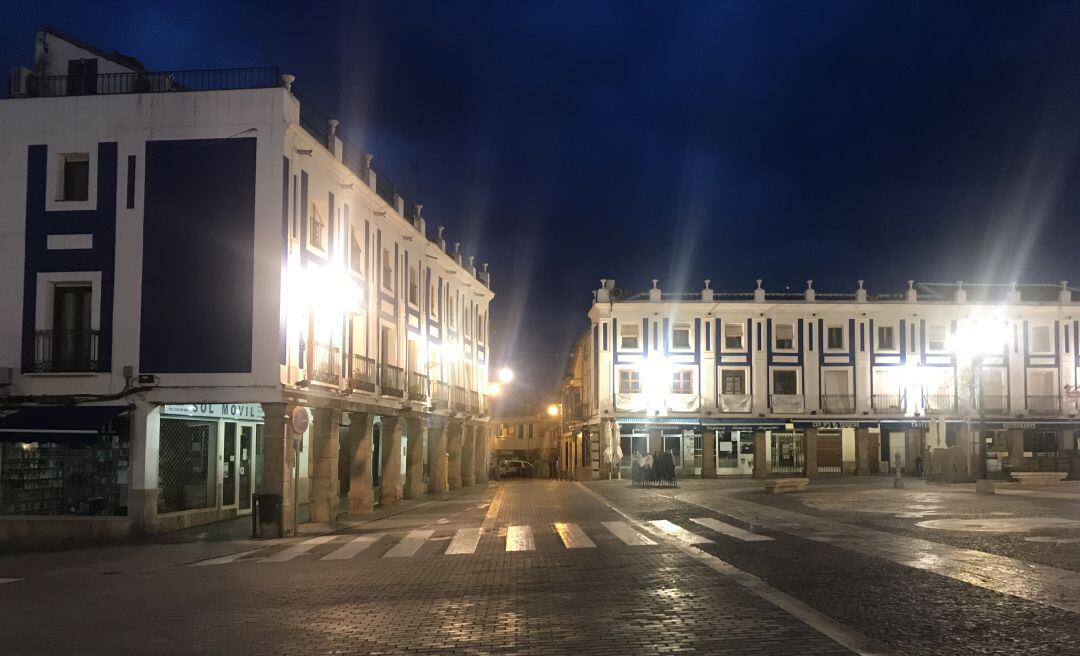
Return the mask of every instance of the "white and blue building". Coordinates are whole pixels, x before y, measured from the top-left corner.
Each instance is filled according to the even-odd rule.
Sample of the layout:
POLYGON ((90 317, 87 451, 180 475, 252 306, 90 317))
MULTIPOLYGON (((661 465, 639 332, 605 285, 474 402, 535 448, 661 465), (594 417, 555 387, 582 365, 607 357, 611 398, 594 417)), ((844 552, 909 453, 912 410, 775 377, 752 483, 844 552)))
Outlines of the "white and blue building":
POLYGON ((490 276, 435 229, 372 164, 372 158, 341 138, 338 121, 322 117, 296 96, 293 77, 271 68, 154 72, 132 57, 100 50, 49 28, 36 34, 34 66, 12 71, 9 96, 0 103, 0 344, 0 540, 32 541, 156 532, 250 513, 255 493, 267 494, 264 531, 290 534, 298 519, 332 520, 340 514, 481 480, 485 477, 490 276))
POLYGON ((1080 309, 1068 284, 909 284, 896 294, 870 293, 861 282, 849 293, 821 293, 808 281, 804 292, 769 293, 761 282, 750 292, 729 293, 711 290, 708 279, 700 292, 668 294, 657 286, 636 296, 624 293, 612 280, 603 280, 589 311, 591 327, 574 360, 588 363, 589 371, 575 375, 587 430, 577 432, 568 448, 578 454, 579 476, 607 475, 606 440, 618 439, 625 468, 634 452, 673 451, 684 475, 740 475, 868 473, 893 467, 897 453, 909 472, 921 464, 931 473, 937 462, 968 476, 977 471, 978 436, 986 441, 990 472, 1038 465, 1037 461, 1076 455, 1078 430, 1076 385, 1080 358, 1080 309))

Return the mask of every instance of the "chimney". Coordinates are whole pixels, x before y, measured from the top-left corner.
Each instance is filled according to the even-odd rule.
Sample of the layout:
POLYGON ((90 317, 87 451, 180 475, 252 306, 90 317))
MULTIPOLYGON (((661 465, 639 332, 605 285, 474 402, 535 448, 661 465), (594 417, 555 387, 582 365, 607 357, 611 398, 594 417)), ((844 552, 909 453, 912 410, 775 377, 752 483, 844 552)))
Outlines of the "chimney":
POLYGON ((866 302, 867 298, 867 294, 864 288, 864 280, 857 280, 858 287, 855 293, 855 298, 856 302, 861 303, 866 302))
POLYGON ((704 279, 704 288, 701 293, 701 299, 704 301, 713 301, 713 291, 710 287, 711 279, 704 279))
POLYGON ((804 293, 805 300, 808 302, 814 302, 816 297, 815 291, 812 287, 813 280, 807 280, 807 288, 804 293))
POLYGON ((426 223, 421 214, 422 212, 423 204, 417 203, 415 206, 415 215, 412 222, 415 229, 426 239, 426 223))
POLYGON ((601 285, 600 289, 594 292, 597 302, 610 302, 610 291, 607 285, 607 279, 601 279, 601 285))
POLYGON ((905 293, 905 298, 906 302, 911 303, 917 302, 917 292, 914 288, 914 280, 907 280, 908 288, 905 293))
POLYGON ((1069 290, 1067 281, 1062 280, 1060 283, 1061 287, 1058 294, 1059 303, 1064 304, 1070 304, 1072 300, 1071 290, 1069 290))
POLYGON ((658 279, 652 279, 652 283, 653 287, 649 291, 649 298, 650 302, 658 302, 662 300, 662 292, 658 285, 658 279))
POLYGON ((955 302, 959 304, 967 302, 967 298, 966 291, 963 287, 964 282, 962 280, 957 282, 957 287, 954 298, 955 302))
POLYGON ((762 285, 763 279, 756 279, 756 287, 754 291, 754 302, 765 302, 765 291, 762 285))

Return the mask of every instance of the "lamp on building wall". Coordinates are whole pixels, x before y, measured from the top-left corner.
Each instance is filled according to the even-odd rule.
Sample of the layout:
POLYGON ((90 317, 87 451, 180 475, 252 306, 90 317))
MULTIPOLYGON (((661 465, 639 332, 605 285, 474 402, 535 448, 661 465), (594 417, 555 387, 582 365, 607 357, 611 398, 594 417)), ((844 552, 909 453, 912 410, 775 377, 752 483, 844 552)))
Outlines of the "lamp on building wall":
POLYGON ((978 412, 977 436, 979 447, 979 479, 988 480, 986 441, 983 432, 986 416, 985 401, 981 398, 982 392, 984 358, 987 356, 1002 355, 1007 348, 1009 337, 1008 325, 1003 321, 992 319, 978 321, 967 320, 959 323, 948 349, 955 355, 958 369, 961 360, 970 364, 968 371, 971 402, 977 406, 978 412))
POLYGON ((514 376, 514 372, 508 367, 504 367, 500 368, 498 372, 498 376, 499 382, 504 384, 508 384, 513 381, 514 376))

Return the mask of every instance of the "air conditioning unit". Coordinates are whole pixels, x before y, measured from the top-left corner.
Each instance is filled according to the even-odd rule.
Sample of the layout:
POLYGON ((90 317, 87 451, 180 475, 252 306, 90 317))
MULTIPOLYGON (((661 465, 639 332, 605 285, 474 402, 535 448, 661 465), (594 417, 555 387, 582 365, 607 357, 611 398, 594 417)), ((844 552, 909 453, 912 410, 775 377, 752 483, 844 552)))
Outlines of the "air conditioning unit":
POLYGON ((19 97, 27 97, 30 93, 30 79, 33 73, 31 69, 24 67, 16 67, 11 70, 9 81, 9 95, 14 98, 19 97))

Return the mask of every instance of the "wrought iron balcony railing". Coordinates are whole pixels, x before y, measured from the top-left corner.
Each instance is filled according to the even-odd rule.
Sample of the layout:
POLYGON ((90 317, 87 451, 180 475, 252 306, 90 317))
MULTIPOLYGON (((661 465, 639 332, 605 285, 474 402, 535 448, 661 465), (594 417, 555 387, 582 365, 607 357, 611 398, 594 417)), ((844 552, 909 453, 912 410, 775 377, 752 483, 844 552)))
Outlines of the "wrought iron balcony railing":
POLYGON ((351 358, 351 365, 349 375, 349 386, 353 389, 375 393, 377 384, 377 366, 375 360, 358 354, 353 354, 351 358))
POLYGON ((36 330, 33 335, 34 345, 34 371, 40 373, 72 373, 97 372, 99 368, 98 349, 100 334, 99 330, 36 330))
POLYGON ((468 411, 468 402, 465 388, 456 385, 450 387, 450 409, 457 411, 468 411))
POLYGON ((1057 395, 1027 395, 1026 399, 1028 412, 1034 415, 1061 415, 1061 397, 1057 395))
POLYGON ((1009 399, 1007 395, 994 395, 984 394, 977 397, 976 409, 982 412, 992 414, 1000 414, 1004 415, 1009 413, 1009 399))
POLYGON ((923 394, 923 406, 927 414, 944 414, 955 413, 957 410, 957 397, 953 394, 923 394))
POLYGON ((855 399, 854 395, 848 394, 823 394, 821 397, 821 409, 824 414, 852 414, 855 410, 855 399))
POLYGON ((416 372, 408 372, 407 376, 408 390, 408 399, 418 401, 427 401, 429 393, 429 380, 427 375, 416 372))
POLYGON ((380 376, 379 385, 381 394, 390 396, 403 397, 405 388, 405 373, 402 368, 386 363, 382 363, 380 369, 380 376))
POLYGON ((466 390, 466 411, 473 413, 478 413, 480 409, 478 392, 473 390, 466 390))
MULTIPOLYGON (((29 97, 46 97, 202 91, 272 88, 282 86, 277 67, 256 68, 215 69, 174 71, 115 73, 90 75, 30 76, 26 83, 25 95, 29 97)), ((12 95, 21 94, 21 90, 11 89, 12 95)))
POLYGON ((339 347, 314 341, 310 343, 312 350, 312 370, 310 374, 311 380, 330 385, 339 385, 341 380, 341 351, 339 347))
POLYGON ((440 381, 431 381, 432 404, 433 408, 440 409, 448 409, 450 404, 450 388, 447 383, 440 381))
POLYGON ((882 394, 876 393, 872 395, 872 405, 873 409, 876 413, 895 414, 903 414, 906 410, 906 396, 900 393, 894 394, 882 394))

